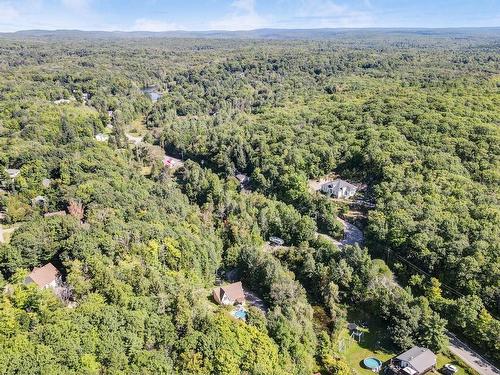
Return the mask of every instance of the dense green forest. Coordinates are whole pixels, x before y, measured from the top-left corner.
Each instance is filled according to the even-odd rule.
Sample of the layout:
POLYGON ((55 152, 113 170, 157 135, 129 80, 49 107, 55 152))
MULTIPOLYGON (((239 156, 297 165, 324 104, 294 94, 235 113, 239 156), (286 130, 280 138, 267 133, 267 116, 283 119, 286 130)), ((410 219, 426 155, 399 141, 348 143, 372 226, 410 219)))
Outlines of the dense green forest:
POLYGON ((446 33, 435 35, 370 33, 320 40, 269 40, 0 36, 0 209, 3 228, 14 228, 11 238, 0 245, 0 374, 313 374, 352 374, 338 344, 352 308, 360 309, 384 323, 394 352, 419 344, 438 352, 447 350, 446 329, 456 333, 494 360, 500 360, 500 214, 498 202, 500 174, 500 38, 493 33, 454 36, 446 33), (365 244, 340 248, 319 233, 340 240, 344 229, 336 218, 346 214, 346 205, 311 191, 308 183, 333 173, 364 186, 363 199, 372 203, 356 223, 365 230, 365 244), (236 272, 245 287, 262 297, 267 311, 250 308, 247 323, 236 320, 209 299, 211 289, 229 271, 236 272), (50 291, 22 283, 28 272, 51 261, 61 272, 70 295, 63 301, 50 291), (162 164, 163 152, 186 162, 172 170, 162 164), (282 238, 286 245, 272 252, 265 250, 270 235, 282 238), (140 90, 152 86, 163 96, 154 102, 140 90), (242 190, 235 176, 238 172, 250 176, 250 186, 242 190), (143 142, 130 142, 130 134, 143 136, 143 142), (19 169, 18 177, 9 176, 6 169, 19 169), (97 141, 97 135, 107 134, 104 142, 97 141), (67 215, 45 215, 65 211, 67 215))

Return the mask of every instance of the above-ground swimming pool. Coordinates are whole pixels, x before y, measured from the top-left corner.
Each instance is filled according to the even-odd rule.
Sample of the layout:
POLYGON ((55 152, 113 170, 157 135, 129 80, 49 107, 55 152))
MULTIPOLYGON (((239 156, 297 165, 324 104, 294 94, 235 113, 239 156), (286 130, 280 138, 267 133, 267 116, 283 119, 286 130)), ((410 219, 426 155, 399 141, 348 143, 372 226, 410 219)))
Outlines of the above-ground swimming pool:
POLYGON ((382 362, 376 358, 370 357, 366 358, 363 361, 364 366, 368 368, 369 369, 376 369, 374 370, 380 369, 381 365, 382 367, 382 362))

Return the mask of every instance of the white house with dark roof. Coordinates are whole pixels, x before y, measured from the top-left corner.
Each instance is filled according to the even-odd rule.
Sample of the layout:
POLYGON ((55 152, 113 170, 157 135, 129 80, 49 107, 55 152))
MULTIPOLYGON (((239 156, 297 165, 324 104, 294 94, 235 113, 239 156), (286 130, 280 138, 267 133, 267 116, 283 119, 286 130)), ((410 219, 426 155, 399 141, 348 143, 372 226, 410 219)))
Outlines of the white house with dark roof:
POLYGON ((339 179, 333 181, 327 182, 321 186, 321 191, 329 196, 333 196, 333 197, 341 199, 345 199, 350 198, 356 194, 357 188, 356 186, 346 181, 339 179))

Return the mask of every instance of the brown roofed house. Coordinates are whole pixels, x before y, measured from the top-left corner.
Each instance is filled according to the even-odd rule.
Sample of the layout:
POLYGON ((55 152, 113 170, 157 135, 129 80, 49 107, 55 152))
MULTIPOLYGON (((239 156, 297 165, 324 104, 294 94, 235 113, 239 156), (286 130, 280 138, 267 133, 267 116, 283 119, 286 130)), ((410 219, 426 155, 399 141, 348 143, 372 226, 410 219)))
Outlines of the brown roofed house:
POLYGON ((42 288, 55 288, 58 286, 60 278, 60 273, 56 267, 51 263, 49 263, 41 267, 35 267, 29 275, 28 275, 23 283, 28 284, 35 283, 38 287, 42 288))
POLYGON ((213 296, 216 302, 223 305, 227 305, 242 304, 245 300, 245 295, 242 286, 241 282, 234 283, 219 287, 213 290, 213 296))

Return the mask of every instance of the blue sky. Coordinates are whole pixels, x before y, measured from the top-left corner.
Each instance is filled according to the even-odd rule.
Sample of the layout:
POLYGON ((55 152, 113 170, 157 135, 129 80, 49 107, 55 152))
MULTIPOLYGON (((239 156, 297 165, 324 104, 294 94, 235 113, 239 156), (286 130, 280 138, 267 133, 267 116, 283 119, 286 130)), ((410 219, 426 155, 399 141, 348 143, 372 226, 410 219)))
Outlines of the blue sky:
POLYGON ((0 31, 13 31, 25 29, 53 29, 116 30, 130 31, 137 30, 156 31, 179 30, 243 30, 268 27, 276 28, 365 27, 463 27, 500 26, 500 0, 0 0, 0 31))

